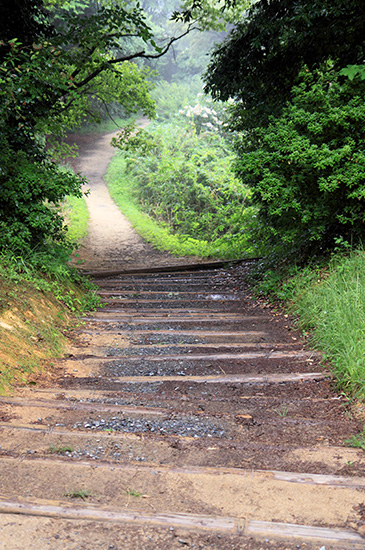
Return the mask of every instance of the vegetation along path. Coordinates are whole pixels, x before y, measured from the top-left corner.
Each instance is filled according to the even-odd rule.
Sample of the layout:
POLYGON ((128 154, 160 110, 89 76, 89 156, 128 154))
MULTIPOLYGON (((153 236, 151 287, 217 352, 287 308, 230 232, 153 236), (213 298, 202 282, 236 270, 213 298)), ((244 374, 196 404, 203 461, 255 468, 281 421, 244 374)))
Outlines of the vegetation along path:
MULTIPOLYGON (((347 448, 343 442, 359 429, 347 413, 344 400, 334 392, 330 377, 320 364, 320 356, 305 349, 301 336, 290 327, 289 319, 252 300, 243 280, 250 264, 244 262, 234 268, 191 264, 179 267, 185 261, 161 255, 133 235, 129 249, 126 242, 105 242, 105 257, 99 251, 95 257, 85 248, 86 267, 105 271, 94 275, 105 307, 84 319, 84 323, 76 330, 69 355, 50 368, 51 375, 38 378, 37 384, 0 400, 1 435, 0 476, 0 549, 153 549, 202 548, 258 550, 364 549, 364 459, 362 450, 347 448), (128 270, 120 271, 124 252, 128 270)), ((93 196, 93 177, 99 190, 103 188, 100 171, 90 178, 93 196)), ((92 166, 99 153, 90 151, 90 142, 88 165, 92 166)), ((106 221, 109 207, 104 206, 106 221)))

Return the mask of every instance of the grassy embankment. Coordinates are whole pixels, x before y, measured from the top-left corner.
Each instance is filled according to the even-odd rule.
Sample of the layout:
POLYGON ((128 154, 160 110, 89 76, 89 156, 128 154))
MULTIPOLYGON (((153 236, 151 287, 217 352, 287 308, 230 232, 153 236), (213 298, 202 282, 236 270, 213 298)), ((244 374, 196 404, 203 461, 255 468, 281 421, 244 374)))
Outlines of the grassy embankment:
POLYGON ((10 391, 12 387, 25 384, 32 375, 42 371, 48 358, 60 356, 66 345, 66 332, 76 325, 75 314, 93 308, 98 302, 95 292, 87 282, 83 282, 75 273, 64 267, 61 278, 54 273, 46 273, 30 267, 17 258, 12 260, 0 258, 0 394, 10 391))
POLYGON ((280 300, 291 313, 296 316, 299 327, 308 335, 311 343, 316 349, 320 349, 329 363, 339 389, 355 397, 365 398, 365 253, 362 248, 345 254, 341 253, 334 254, 330 261, 301 269, 293 268, 283 273, 268 270, 256 288, 260 293, 274 300, 280 300))
MULTIPOLYGON (((0 395, 9 392, 13 387, 32 382, 32 376, 42 371, 47 365, 50 358, 59 357, 67 346, 66 333, 78 323, 77 314, 95 307, 99 301, 92 286, 80 277, 75 270, 67 265, 67 257, 61 250, 59 256, 55 250, 54 256, 35 255, 26 259, 18 257, 0 257, 0 395)), ((77 242, 87 233, 88 212, 84 200, 72 197, 67 200, 63 210, 67 217, 70 241, 77 242)))
MULTIPOLYGON (((351 410, 361 421, 365 422, 365 252, 363 248, 334 254, 330 261, 301 269, 297 268, 288 269, 285 273, 272 270, 267 272, 256 286, 258 292, 274 301, 279 300, 288 311, 296 317, 298 326, 307 337, 311 347, 323 353, 325 363, 333 376, 334 383, 352 405, 351 410)), ((365 423, 363 430, 345 443, 365 450, 365 423)))

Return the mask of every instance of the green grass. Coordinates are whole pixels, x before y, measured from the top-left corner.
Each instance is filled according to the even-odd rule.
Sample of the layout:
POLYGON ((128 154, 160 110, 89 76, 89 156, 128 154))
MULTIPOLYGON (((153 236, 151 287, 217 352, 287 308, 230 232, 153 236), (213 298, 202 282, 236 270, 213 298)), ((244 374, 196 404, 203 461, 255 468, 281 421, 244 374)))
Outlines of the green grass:
POLYGON ((73 447, 69 445, 63 445, 57 446, 51 445, 49 448, 49 452, 53 454, 63 454, 67 452, 73 452, 73 447))
POLYGON ((89 213, 84 197, 79 198, 70 195, 66 200, 63 207, 63 214, 65 217, 68 230, 68 237, 73 242, 78 243, 88 235, 88 227, 89 213))
POLYGON ((138 498, 142 497, 142 493, 133 489, 128 488, 126 491, 127 495, 133 497, 138 498))
POLYGON ((280 300, 289 305, 289 311, 297 317, 299 328, 310 335, 310 340, 313 347, 322 351, 335 377, 339 389, 354 397, 365 398, 365 253, 362 248, 346 254, 335 254, 330 261, 325 264, 303 268, 291 268, 285 273, 273 269, 267 270, 257 287, 258 291, 274 300, 280 300))
POLYGON ((358 448, 359 448, 365 451, 365 425, 363 429, 359 434, 351 436, 351 438, 350 438, 344 442, 347 445, 351 447, 358 448))
POLYGON ((218 241, 210 242, 196 239, 182 235, 173 234, 166 226, 153 220, 150 216, 141 212, 140 208, 136 203, 133 194, 133 178, 126 173, 126 165, 125 161, 121 155, 116 155, 109 166, 106 178, 107 183, 111 196, 123 213, 129 220, 138 233, 148 242, 152 244, 160 250, 166 251, 178 256, 186 256, 191 255, 203 258, 213 258, 232 259, 250 255, 247 251, 247 239, 243 236, 243 243, 236 241, 235 243, 229 242, 225 242, 221 239, 218 241))

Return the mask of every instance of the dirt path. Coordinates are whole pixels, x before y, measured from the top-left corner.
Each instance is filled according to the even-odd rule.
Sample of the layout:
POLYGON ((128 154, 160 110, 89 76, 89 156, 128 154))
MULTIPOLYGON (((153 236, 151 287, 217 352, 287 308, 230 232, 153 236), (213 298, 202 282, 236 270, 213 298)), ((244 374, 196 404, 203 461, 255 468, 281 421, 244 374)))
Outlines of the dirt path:
MULTIPOLYGON (((351 415, 345 399, 335 393, 329 374, 320 364, 320 357, 307 350, 299 334, 292 329, 289 319, 252 301, 244 283, 249 263, 233 268, 133 273, 96 278, 105 307, 86 317, 74 334, 68 356, 49 365, 49 376, 40 376, 32 387, 23 389, 11 397, 0 397, 0 549, 13 550, 176 550, 181 548, 229 550, 349 550, 365 548, 364 529, 365 460, 363 451, 346 447, 343 442, 361 427, 351 415)), ((88 267, 126 267, 124 261, 134 265, 153 263, 178 261, 150 250, 128 227, 115 233, 113 223, 103 237, 95 234, 84 249, 88 267), (117 252, 112 262, 106 255, 107 251, 117 252), (132 251, 127 247, 127 234, 133 243, 132 251), (89 255, 98 240, 97 255, 89 255)), ((82 165, 92 173, 95 165, 95 209, 109 209, 106 193, 98 194, 100 155, 89 146, 83 152, 82 165)))
MULTIPOLYGON (((110 269, 181 263, 182 259, 160 252, 140 238, 131 225, 112 200, 103 178, 111 160, 116 151, 110 144, 111 139, 115 133, 100 136, 80 135, 70 137, 79 146, 79 157, 72 162, 74 168, 86 176, 89 183, 84 189, 90 191, 86 199, 90 216, 89 225, 89 233, 79 250, 80 258, 83 263, 83 268, 87 270, 102 269, 110 269)), ((194 259, 183 259, 192 263, 194 259)))

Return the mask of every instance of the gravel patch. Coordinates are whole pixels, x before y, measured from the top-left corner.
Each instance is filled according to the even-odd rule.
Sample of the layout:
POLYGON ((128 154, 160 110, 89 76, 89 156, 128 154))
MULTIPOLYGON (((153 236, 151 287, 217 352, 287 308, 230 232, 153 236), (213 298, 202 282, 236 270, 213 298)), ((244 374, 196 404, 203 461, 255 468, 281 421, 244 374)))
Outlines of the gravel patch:
POLYGON ((184 335, 166 334, 151 334, 147 335, 135 336, 129 338, 130 342, 135 345, 157 345, 190 344, 203 344, 204 340, 195 336, 184 335))
POLYGON ((206 365, 207 366, 197 365, 197 362, 189 361, 185 360, 168 360, 161 362, 156 362, 143 360, 139 363, 136 361, 131 362, 125 361, 112 361, 102 366, 102 373, 107 376, 115 376, 119 377, 136 376, 184 376, 197 374, 202 375, 217 375, 222 374, 222 370, 218 366, 206 365))
POLYGON ((150 419, 144 418, 133 419, 125 416, 114 416, 108 419, 89 419, 83 422, 74 424, 75 429, 84 429, 108 431, 116 431, 126 433, 151 433, 161 435, 165 435, 188 436, 197 438, 200 437, 214 437, 218 438, 227 437, 227 432, 225 428, 214 419, 206 418, 202 419, 195 416, 187 416, 183 418, 150 419))

